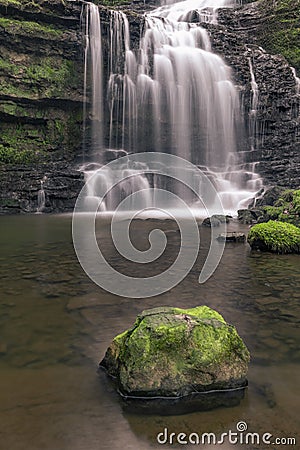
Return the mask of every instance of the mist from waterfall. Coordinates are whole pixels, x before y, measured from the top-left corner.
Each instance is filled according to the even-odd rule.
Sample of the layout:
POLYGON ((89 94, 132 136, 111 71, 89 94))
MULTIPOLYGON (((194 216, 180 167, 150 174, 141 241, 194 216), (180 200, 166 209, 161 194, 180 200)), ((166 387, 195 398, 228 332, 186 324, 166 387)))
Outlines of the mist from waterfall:
MULTIPOLYGON (((101 27, 98 7, 91 3, 87 4, 86 23, 86 79, 85 86, 90 85, 92 104, 91 108, 92 130, 91 137, 92 161, 100 165, 106 162, 105 155, 118 155, 118 151, 133 153, 147 151, 166 152, 182 157, 199 166, 213 182, 221 198, 225 210, 231 213, 247 205, 262 186, 262 180, 255 172, 255 163, 244 164, 243 152, 239 152, 237 146, 237 130, 244 125, 238 91, 232 80, 231 71, 222 58, 212 52, 210 38, 205 28, 200 26, 202 22, 216 23, 218 8, 230 6, 232 2, 227 0, 187 0, 182 2, 166 4, 145 15, 138 51, 131 49, 129 24, 126 15, 120 11, 110 11, 109 61, 106 79, 103 75, 103 61, 101 45, 101 27)), ((84 168, 88 178, 98 168, 94 164, 84 168)), ((132 183, 144 186, 149 182, 148 178, 139 175, 141 181, 132 183)), ((113 209, 117 201, 106 200, 106 209, 113 209)), ((251 86, 254 95, 254 79, 251 73, 251 86)), ((97 196, 97 192, 89 192, 89 197, 97 196)), ((105 183, 114 177, 109 173, 105 183)))

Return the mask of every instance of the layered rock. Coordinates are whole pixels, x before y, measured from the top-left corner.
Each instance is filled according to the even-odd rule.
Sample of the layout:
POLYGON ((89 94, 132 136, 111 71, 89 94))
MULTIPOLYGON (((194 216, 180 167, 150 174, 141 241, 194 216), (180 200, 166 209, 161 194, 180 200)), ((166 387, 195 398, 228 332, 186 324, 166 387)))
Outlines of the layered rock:
POLYGON ((37 206, 37 194, 40 187, 40 180, 47 176, 47 207, 49 211, 59 211, 70 210, 74 202, 74 192, 78 193, 82 183, 80 174, 75 176, 70 167, 81 153, 83 84, 82 53, 82 40, 80 32, 80 19, 81 7, 79 3, 54 1, 20 2, 16 0, 0 0, 0 78, 1 82, 0 103, 0 158, 1 168, 0 212, 34 212, 37 206))
POLYGON ((240 149, 246 151, 246 157, 249 162, 253 161, 257 162, 256 169, 263 176, 266 185, 278 185, 295 188, 300 185, 300 103, 299 80, 286 59, 282 56, 267 53, 261 46, 265 41, 261 38, 266 35, 266 29, 274 17, 272 7, 264 8, 262 0, 235 8, 219 10, 219 25, 209 25, 208 29, 213 38, 213 49, 224 56, 226 60, 233 69, 233 75, 240 86, 243 100, 246 129, 241 134, 240 149), (257 87, 257 99, 256 110, 253 112, 253 88, 251 84, 250 63, 253 70, 253 74, 257 87))

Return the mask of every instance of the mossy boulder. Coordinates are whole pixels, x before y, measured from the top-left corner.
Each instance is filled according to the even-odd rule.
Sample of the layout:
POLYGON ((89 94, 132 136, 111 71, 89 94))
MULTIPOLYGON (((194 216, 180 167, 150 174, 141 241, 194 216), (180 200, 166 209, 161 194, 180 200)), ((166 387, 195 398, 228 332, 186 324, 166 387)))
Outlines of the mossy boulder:
POLYGON ((192 394, 217 390, 239 389, 247 384, 246 377, 249 360, 249 352, 233 326, 226 323, 220 314, 206 306, 201 306, 191 309, 183 309, 171 307, 156 308, 144 311, 138 316, 133 327, 115 337, 100 364, 116 382, 121 395, 150 398, 156 396, 178 398, 192 394))
POLYGON ((248 235, 248 243, 250 244, 251 248, 263 251, 268 251, 278 253, 300 253, 300 229, 292 224, 271 220, 265 223, 261 223, 253 226, 248 235))
POLYGON ((276 201, 273 206, 264 206, 263 210, 265 217, 271 220, 278 220, 282 222, 290 223, 299 227, 300 225, 300 189, 295 190, 284 190, 276 201))

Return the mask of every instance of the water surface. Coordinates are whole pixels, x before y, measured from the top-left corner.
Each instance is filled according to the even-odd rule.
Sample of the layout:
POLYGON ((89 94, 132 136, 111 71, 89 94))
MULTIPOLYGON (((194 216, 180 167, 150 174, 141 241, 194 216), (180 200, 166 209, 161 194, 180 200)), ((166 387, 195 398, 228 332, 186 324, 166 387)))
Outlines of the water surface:
MULTIPOLYGON (((34 216, 0 217, 1 268, 0 303, 0 440, 4 449, 15 450, 81 450, 124 449, 144 450, 164 447, 156 442, 156 435, 166 427, 172 432, 214 432, 218 434, 236 428, 236 423, 242 420, 247 422, 249 431, 261 433, 269 432, 278 437, 296 437, 299 429, 299 372, 300 274, 299 255, 283 256, 251 252, 247 244, 228 244, 219 267, 212 278, 202 286, 197 283, 202 256, 182 283, 168 293, 149 299, 133 300, 110 295, 89 280, 78 263, 72 245, 70 216, 34 216), (248 346, 252 356, 249 373, 249 388, 243 401, 237 407, 170 417, 133 415, 124 412, 118 397, 104 374, 96 374, 97 366, 112 338, 132 324, 137 314, 143 309, 163 305, 190 307, 205 304, 219 311, 227 321, 235 325, 248 346)), ((138 272, 138 267, 131 267, 117 256, 111 247, 107 222, 99 220, 97 225, 102 244, 107 254, 121 270, 138 272)), ((139 221, 135 223, 134 233, 135 243, 142 249, 147 247, 147 232, 152 226, 151 221, 139 221)), ((169 237, 169 249, 166 257, 169 262, 174 258, 179 238, 174 225, 168 222, 164 225, 169 237)), ((284 448, 280 446, 232 445, 227 443, 220 446, 202 446, 202 448, 243 449, 284 448)), ((208 244, 209 230, 202 233, 202 254, 208 244)), ((164 267, 167 263, 162 259, 154 271, 164 267)))

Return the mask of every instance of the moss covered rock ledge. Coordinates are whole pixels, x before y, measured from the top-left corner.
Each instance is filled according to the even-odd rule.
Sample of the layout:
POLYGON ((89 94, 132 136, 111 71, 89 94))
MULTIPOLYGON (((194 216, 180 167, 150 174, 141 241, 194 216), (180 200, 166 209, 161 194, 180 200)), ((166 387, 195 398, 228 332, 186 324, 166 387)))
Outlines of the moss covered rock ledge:
POLYGON ((161 407, 170 406, 169 399, 175 411, 178 405, 174 405, 174 400, 187 400, 186 405, 189 411, 189 404, 197 409, 207 409, 228 403, 228 396, 222 396, 220 404, 220 396, 215 395, 216 391, 220 393, 241 391, 247 384, 246 377, 249 360, 249 352, 233 326, 226 323, 220 314, 206 306, 201 306, 191 309, 184 309, 169 307, 156 308, 144 311, 138 316, 133 327, 115 337, 100 365, 116 382, 118 390, 126 400, 139 399, 147 405, 147 400, 159 398, 161 407), (205 394, 214 392, 213 399, 205 394))

